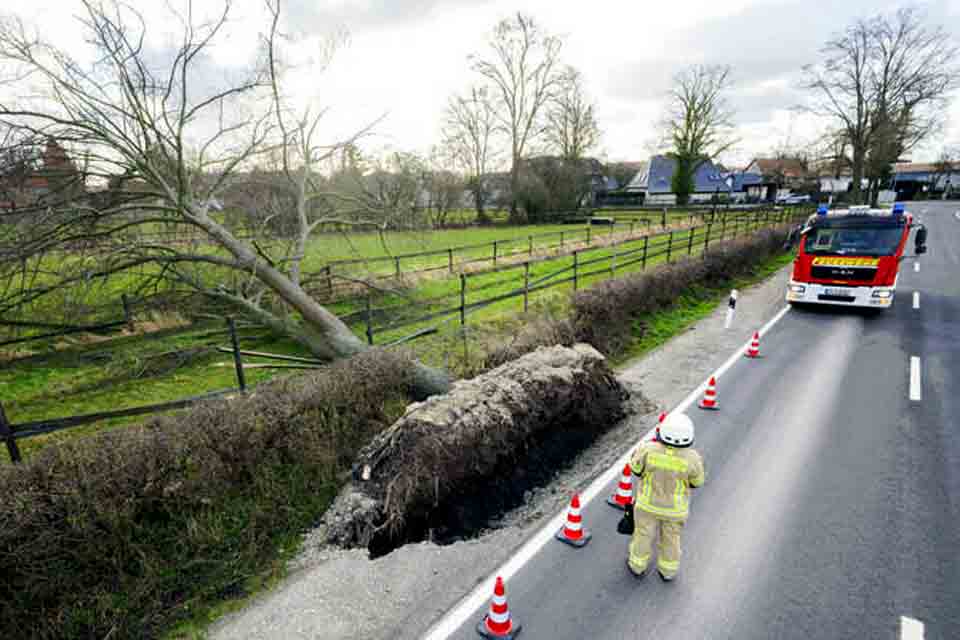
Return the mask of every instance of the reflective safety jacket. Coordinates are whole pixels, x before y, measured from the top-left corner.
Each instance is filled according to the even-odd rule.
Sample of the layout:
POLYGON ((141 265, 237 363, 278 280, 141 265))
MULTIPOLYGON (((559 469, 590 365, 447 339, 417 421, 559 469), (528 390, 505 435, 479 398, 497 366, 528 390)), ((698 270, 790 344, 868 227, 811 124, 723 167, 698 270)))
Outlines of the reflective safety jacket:
POLYGON ((636 508, 663 519, 682 521, 688 517, 689 488, 702 486, 705 480, 705 470, 701 456, 694 449, 670 447, 658 441, 646 443, 636 450, 630 464, 632 472, 640 478, 635 502, 636 508))

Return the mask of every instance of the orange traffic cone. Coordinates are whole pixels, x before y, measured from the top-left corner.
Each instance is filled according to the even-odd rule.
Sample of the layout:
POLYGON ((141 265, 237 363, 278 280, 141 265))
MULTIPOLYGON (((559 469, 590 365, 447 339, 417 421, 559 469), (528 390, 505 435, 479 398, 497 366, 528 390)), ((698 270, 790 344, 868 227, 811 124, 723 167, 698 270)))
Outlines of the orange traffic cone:
POLYGON ((572 546, 579 548, 585 546, 592 536, 589 531, 585 531, 582 527, 582 520, 580 500, 578 495, 574 493, 568 510, 566 523, 562 529, 555 535, 557 539, 572 546))
POLYGON ((759 357, 760 353, 760 340, 759 333, 755 332, 750 345, 746 351, 745 356, 751 358, 755 358, 759 357))
POLYGON ((698 404, 699 408, 706 410, 718 410, 716 382, 715 377, 711 377, 706 388, 702 399, 698 404))
POLYGON ((661 412, 658 418, 658 425, 655 432, 654 436, 649 440, 652 442, 657 442, 659 438, 659 424, 662 424, 668 414, 665 412, 661 412))
POLYGON ((488 613, 477 625, 477 632, 486 639, 502 639, 513 640, 521 630, 521 625, 512 621, 508 608, 503 580, 498 575, 495 585, 493 594, 488 613))
POLYGON ((612 506, 619 509, 626 510, 632 505, 633 498, 632 477, 631 467, 628 463, 624 468, 616 491, 612 496, 607 499, 607 503, 612 506))

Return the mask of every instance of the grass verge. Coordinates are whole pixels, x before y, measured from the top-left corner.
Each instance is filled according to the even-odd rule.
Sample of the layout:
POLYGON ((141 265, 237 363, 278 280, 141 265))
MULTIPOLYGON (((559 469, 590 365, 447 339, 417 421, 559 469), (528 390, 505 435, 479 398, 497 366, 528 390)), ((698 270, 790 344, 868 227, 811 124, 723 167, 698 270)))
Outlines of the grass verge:
POLYGON ((752 274, 736 278, 728 285, 712 287, 694 286, 671 307, 654 313, 643 314, 635 319, 631 332, 632 340, 626 349, 610 358, 618 368, 662 345, 697 322, 707 317, 726 301, 731 288, 743 289, 761 282, 789 264, 793 259, 793 252, 788 252, 771 258, 757 266, 752 274))

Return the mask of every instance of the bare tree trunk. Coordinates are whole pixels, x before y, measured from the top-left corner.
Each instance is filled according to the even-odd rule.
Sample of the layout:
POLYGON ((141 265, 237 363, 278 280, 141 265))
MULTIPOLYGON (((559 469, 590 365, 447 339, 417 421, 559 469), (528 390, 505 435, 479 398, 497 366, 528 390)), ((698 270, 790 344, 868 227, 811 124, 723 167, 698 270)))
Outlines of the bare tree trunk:
MULTIPOLYGON (((345 323, 306 293, 301 287, 282 273, 258 258, 245 243, 236 239, 231 233, 206 216, 198 216, 198 224, 221 244, 246 269, 255 274, 257 278, 300 314, 307 327, 317 333, 315 337, 305 332, 297 332, 292 335, 318 357, 325 359, 333 359, 352 356, 369 348, 345 323)), ((447 372, 416 363, 414 391, 419 398, 447 392, 450 380, 447 372)), ((261 311, 261 316, 267 312, 261 311)))
POLYGON ((519 190, 519 161, 516 157, 511 168, 510 185, 511 192, 510 195, 510 205, 509 216, 510 222, 515 223, 521 222, 517 203, 519 190))
POLYGON ((854 203, 860 204, 862 197, 862 180, 864 175, 865 155, 863 149, 854 148, 853 152, 852 171, 852 181, 851 196, 854 203))

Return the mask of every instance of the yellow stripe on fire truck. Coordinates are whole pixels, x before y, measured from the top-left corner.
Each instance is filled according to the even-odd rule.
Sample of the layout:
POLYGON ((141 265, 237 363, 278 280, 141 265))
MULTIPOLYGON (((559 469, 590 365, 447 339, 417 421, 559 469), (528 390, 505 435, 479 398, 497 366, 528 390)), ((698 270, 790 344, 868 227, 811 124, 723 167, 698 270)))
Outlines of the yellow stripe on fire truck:
POLYGON ((879 258, 857 257, 846 257, 824 256, 815 257, 812 264, 815 266, 833 266, 856 267, 877 267, 879 263, 879 258))

